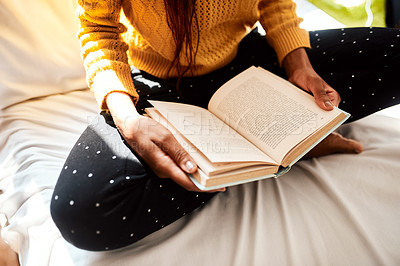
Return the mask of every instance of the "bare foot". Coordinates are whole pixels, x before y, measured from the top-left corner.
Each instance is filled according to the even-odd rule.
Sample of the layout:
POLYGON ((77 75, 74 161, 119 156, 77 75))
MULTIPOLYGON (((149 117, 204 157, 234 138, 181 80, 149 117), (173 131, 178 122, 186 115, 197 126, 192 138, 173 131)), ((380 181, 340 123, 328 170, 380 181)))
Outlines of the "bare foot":
POLYGON ((6 242, 2 239, 1 234, 1 225, 0 227, 0 265, 5 266, 19 266, 18 254, 13 251, 6 242))
POLYGON ((361 143, 357 141, 350 139, 346 138, 339 134, 334 132, 329 135, 321 142, 303 157, 307 159, 314 157, 318 157, 322 156, 336 153, 340 153, 357 154, 363 152, 363 147, 361 143))

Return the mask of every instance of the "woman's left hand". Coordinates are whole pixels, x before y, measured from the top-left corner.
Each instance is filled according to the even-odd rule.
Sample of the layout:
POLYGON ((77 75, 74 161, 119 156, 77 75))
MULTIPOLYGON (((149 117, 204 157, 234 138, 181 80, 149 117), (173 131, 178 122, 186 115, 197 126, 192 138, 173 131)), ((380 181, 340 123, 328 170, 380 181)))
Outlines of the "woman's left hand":
POLYGON ((332 110, 334 106, 338 106, 340 102, 340 95, 319 76, 312 67, 304 48, 300 48, 293 51, 286 56, 283 62, 289 81, 306 91, 312 93, 319 107, 325 110, 332 110))
MULTIPOLYGON (((300 48, 291 52, 284 58, 283 65, 285 68, 289 81, 306 91, 312 93, 319 107, 325 110, 332 110, 334 106, 338 106, 340 102, 340 95, 319 76, 312 67, 304 48, 300 48)), ((358 153, 362 152, 363 148, 362 144, 360 142, 346 138, 337 133, 332 133, 308 153, 304 158, 308 158, 317 157, 334 153, 358 153)))

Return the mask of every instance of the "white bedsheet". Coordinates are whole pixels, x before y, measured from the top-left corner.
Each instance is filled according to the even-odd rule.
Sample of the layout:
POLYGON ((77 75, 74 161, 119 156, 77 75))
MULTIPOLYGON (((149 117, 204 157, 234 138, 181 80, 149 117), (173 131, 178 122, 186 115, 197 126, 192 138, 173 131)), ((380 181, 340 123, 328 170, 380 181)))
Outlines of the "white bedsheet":
POLYGON ((86 90, 35 99, 9 107, 1 112, 0 157, 0 188, 3 192, 0 196, 0 209, 10 224, 3 229, 3 236, 20 255, 22 265, 340 265, 400 265, 400 166, 400 116, 396 118, 378 114, 339 128, 347 136, 362 140, 366 150, 360 155, 333 155, 298 163, 289 173, 277 179, 271 179, 230 188, 225 193, 221 193, 202 209, 191 214, 135 244, 121 250, 106 252, 88 252, 76 249, 61 238, 49 215, 49 202, 56 179, 69 150, 96 112, 96 105, 91 94, 86 90))

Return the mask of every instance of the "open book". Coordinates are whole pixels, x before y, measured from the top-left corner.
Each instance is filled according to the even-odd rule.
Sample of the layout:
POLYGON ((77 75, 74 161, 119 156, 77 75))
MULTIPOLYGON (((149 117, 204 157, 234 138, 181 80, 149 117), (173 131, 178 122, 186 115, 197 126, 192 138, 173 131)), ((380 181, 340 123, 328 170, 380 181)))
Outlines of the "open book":
POLYGON ((226 83, 214 93, 210 101, 207 110, 196 106, 186 104, 157 101, 149 101, 155 108, 147 108, 146 113, 169 129, 197 163, 199 170, 196 174, 190 176, 192 180, 200 189, 208 190, 281 175, 289 170, 291 166, 295 163, 312 148, 347 119, 349 114, 335 107, 333 111, 326 111, 317 106, 313 97, 289 82, 261 68, 250 67, 226 83))

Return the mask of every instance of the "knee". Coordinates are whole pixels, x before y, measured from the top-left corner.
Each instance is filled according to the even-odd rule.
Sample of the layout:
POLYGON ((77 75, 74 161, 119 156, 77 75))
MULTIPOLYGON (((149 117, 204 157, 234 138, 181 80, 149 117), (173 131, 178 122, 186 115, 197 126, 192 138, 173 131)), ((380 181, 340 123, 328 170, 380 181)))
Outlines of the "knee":
POLYGON ((83 182, 81 183, 74 182, 70 177, 66 178, 62 174, 56 186, 52 197, 50 207, 51 217, 61 233, 63 238, 75 246, 82 249, 94 251, 110 250, 123 247, 138 240, 136 237, 138 233, 134 233, 135 237, 132 237, 132 232, 124 232, 129 228, 128 224, 135 226, 136 230, 140 230, 142 217, 136 214, 142 200, 146 184, 145 180, 127 180, 125 176, 113 176, 111 184, 107 178, 95 186, 83 182))
POLYGON ((67 199, 66 196, 54 193, 51 200, 50 209, 51 216, 55 224, 59 230, 63 238, 75 246, 82 249, 89 250, 96 250, 96 247, 92 245, 91 241, 88 241, 87 237, 87 231, 91 228, 95 227, 95 224, 92 218, 96 219, 93 214, 90 210, 90 208, 85 208, 85 206, 80 204, 80 200, 77 200, 70 198, 67 199))
POLYGON ((93 202, 90 207, 80 201, 68 200, 62 201, 59 195, 57 199, 57 195, 53 195, 50 207, 51 216, 54 222, 64 239, 76 247, 81 249, 93 251, 101 251, 115 249, 125 246, 134 242, 135 241, 127 242, 125 238, 124 241, 120 241, 119 236, 121 227, 116 218, 118 213, 109 208, 103 208, 102 204, 93 202))

